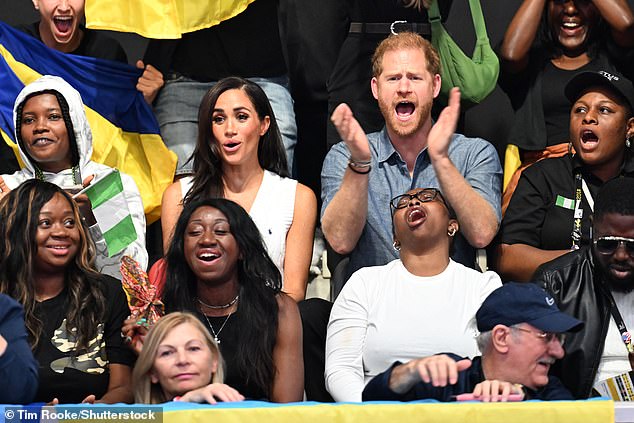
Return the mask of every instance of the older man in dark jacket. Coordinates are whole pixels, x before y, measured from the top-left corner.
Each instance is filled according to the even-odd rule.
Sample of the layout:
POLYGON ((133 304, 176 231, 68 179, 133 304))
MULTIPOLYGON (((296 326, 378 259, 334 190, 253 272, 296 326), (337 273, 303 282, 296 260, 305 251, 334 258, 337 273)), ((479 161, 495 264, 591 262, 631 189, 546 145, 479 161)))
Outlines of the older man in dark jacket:
POLYGON ((567 254, 541 266, 533 277, 535 281, 552 294, 561 310, 586 322, 583 330, 568 337, 566 343, 566 356, 552 368, 552 373, 558 376, 576 398, 586 398, 593 395, 593 388, 598 382, 632 370, 630 362, 634 362, 634 349, 628 329, 634 328, 634 178, 619 178, 604 184, 596 200, 593 224, 593 242, 591 246, 567 254))
POLYGON ((556 377, 548 374, 550 366, 564 355, 563 344, 566 334, 583 328, 584 323, 560 311, 555 304, 555 300, 542 289, 532 284, 510 282, 493 291, 482 304, 475 317, 480 334, 476 340, 483 355, 470 360, 453 354, 440 354, 412 360, 404 364, 397 361, 389 369, 370 380, 363 392, 363 401, 388 400, 409 401, 421 399, 435 399, 441 401, 472 399, 488 402, 506 401, 513 399, 572 400, 572 395, 556 377))

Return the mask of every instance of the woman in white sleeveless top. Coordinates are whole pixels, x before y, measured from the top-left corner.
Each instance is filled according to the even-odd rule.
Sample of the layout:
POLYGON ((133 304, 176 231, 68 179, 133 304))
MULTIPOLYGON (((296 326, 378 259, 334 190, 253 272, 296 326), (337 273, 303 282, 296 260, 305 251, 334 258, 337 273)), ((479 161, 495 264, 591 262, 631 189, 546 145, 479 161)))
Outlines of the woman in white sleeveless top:
POLYGON ((265 94, 257 84, 243 78, 229 77, 220 81, 209 90, 202 100, 199 112, 199 129, 197 145, 193 155, 194 165, 194 174, 179 180, 168 187, 163 196, 161 216, 164 248, 165 252, 172 236, 173 229, 184 204, 194 200, 210 197, 222 197, 235 201, 247 211, 255 222, 265 242, 270 256, 282 274, 284 291, 297 301, 304 300, 311 257, 316 216, 316 197, 309 188, 288 177, 286 158, 280 134, 269 102, 265 94))

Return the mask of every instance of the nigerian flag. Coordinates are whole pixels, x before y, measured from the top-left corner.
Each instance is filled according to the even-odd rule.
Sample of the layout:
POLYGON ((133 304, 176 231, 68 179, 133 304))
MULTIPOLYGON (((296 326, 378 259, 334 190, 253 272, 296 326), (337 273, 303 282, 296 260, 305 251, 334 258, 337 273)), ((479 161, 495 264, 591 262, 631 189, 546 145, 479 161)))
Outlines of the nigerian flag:
POLYGON ((92 205, 93 213, 103 234, 107 247, 109 256, 115 255, 137 239, 137 235, 123 190, 123 186, 119 171, 117 169, 113 169, 100 177, 89 185, 84 191, 90 200, 92 205))

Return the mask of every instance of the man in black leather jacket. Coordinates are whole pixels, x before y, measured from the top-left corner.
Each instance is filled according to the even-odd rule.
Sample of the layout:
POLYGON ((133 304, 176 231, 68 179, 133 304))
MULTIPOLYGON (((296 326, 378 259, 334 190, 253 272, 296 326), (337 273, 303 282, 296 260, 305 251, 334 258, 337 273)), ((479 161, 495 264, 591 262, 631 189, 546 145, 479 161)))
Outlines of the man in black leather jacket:
MULTIPOLYGON (((536 271, 533 280, 552 294, 561 310, 587 323, 582 331, 570 335, 566 341, 566 356, 554 365, 550 372, 557 375, 577 399, 592 396, 592 390, 603 355, 609 325, 616 325, 612 317, 610 304, 613 293, 620 298, 634 297, 634 178, 617 178, 605 184, 596 198, 593 225, 593 243, 588 247, 569 253, 543 265, 536 271)), ((621 342, 623 354, 622 362, 627 363, 628 351, 625 344, 621 342)), ((625 322, 634 320, 625 310, 620 310, 625 322)), ((632 369, 628 364, 618 373, 626 373, 632 369)))

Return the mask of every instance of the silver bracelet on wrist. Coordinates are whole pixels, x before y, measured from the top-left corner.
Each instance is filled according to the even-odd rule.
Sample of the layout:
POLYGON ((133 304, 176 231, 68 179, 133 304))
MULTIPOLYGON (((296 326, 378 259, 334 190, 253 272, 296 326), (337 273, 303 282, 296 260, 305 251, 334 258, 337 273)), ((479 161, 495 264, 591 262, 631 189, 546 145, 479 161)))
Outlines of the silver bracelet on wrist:
POLYGON ((372 160, 362 161, 357 161, 350 158, 348 162, 348 165, 354 168, 364 169, 367 168, 371 167, 372 160))

